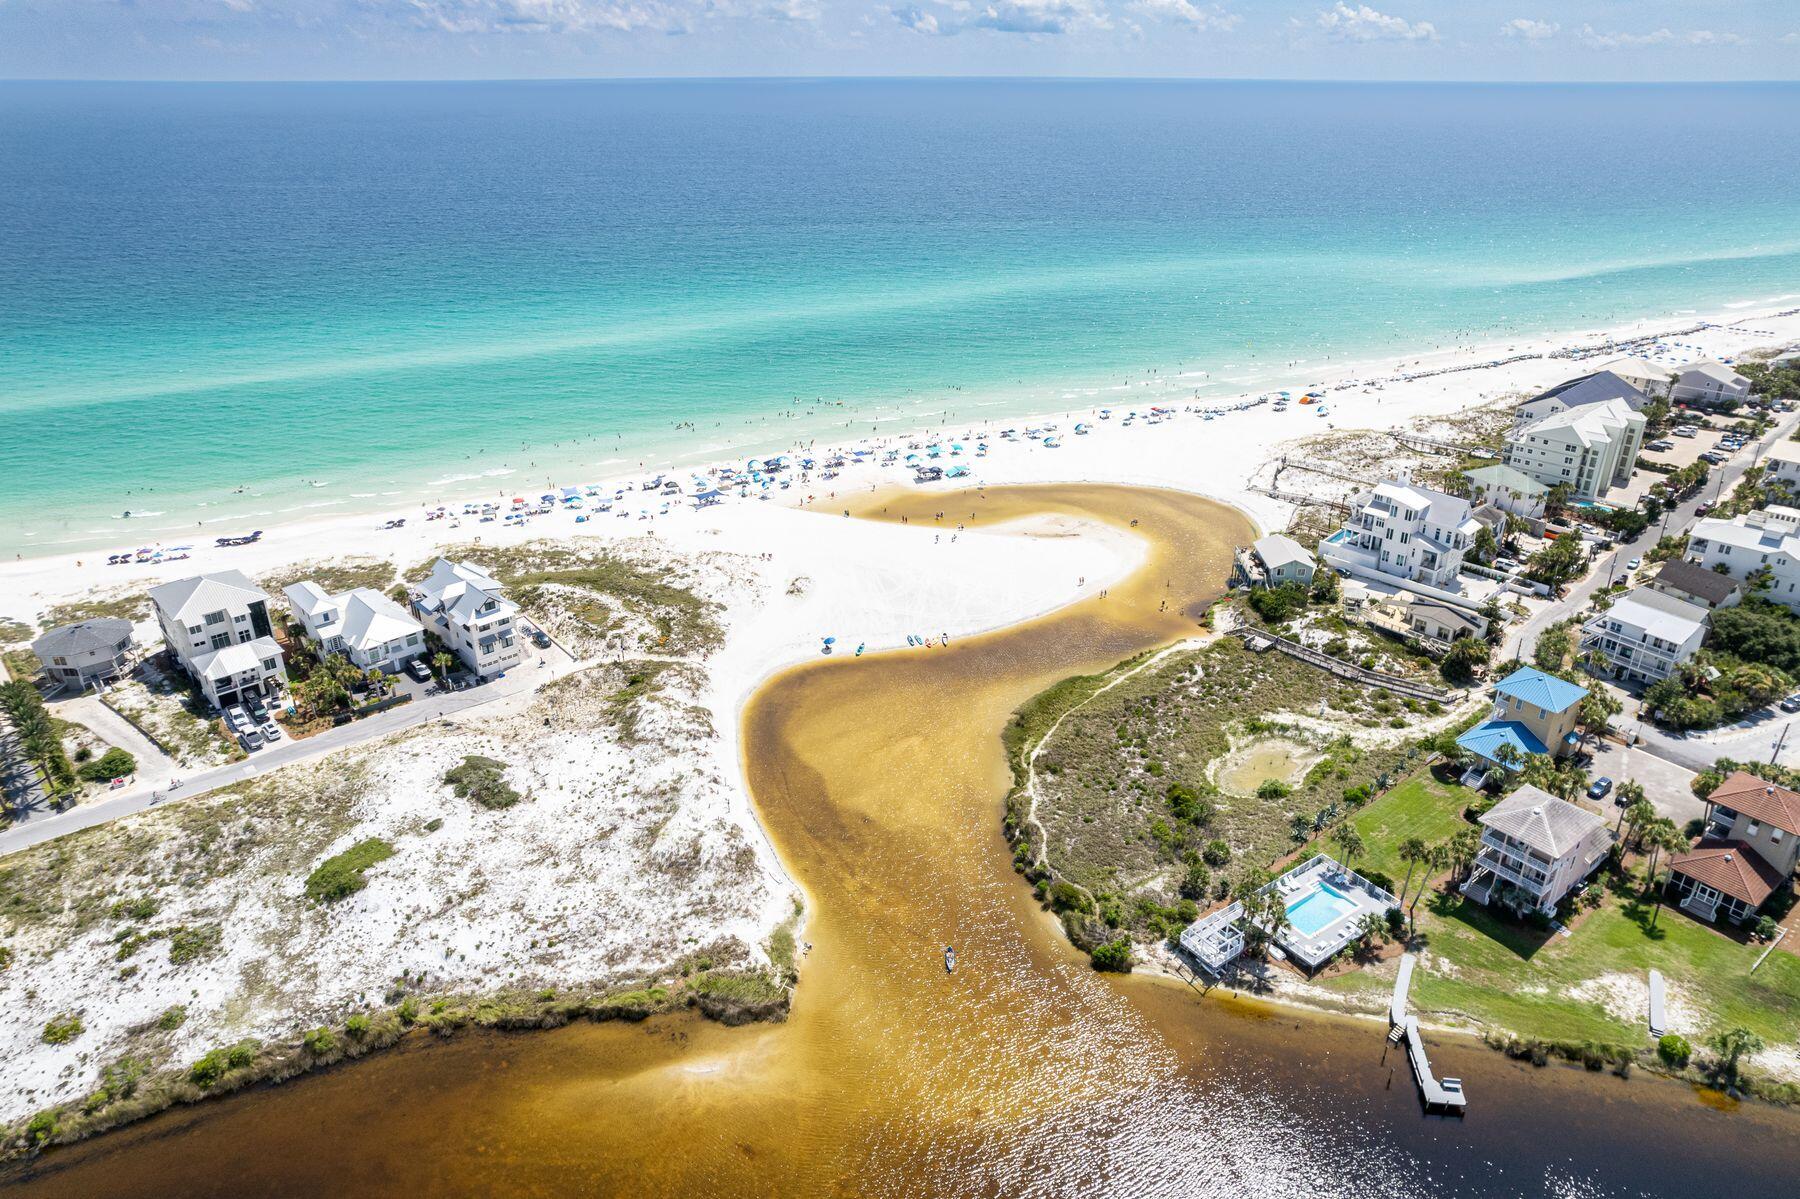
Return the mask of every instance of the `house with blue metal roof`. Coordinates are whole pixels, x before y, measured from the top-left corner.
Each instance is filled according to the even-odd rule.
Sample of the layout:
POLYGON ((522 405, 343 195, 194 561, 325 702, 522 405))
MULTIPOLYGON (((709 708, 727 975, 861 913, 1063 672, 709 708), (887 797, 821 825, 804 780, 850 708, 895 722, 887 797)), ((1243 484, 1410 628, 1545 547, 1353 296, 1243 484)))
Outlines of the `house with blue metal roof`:
POLYGON ((1579 742, 1576 724, 1580 702, 1589 694, 1587 688, 1531 667, 1522 667, 1496 684, 1494 707, 1490 717, 1458 737, 1457 744, 1485 763, 1513 769, 1531 753, 1562 757, 1573 751, 1579 742))

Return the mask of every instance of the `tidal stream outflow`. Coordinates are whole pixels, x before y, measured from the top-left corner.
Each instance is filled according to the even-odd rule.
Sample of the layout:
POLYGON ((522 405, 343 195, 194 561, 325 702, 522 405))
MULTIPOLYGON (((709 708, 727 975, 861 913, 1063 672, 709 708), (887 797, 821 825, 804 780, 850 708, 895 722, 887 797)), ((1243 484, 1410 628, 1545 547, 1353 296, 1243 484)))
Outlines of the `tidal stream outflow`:
POLYGON ((1014 709, 1050 684, 1197 633, 1200 613, 1222 589, 1232 549, 1254 533, 1237 511, 1186 493, 1099 485, 1051 485, 873 497, 856 516, 909 522, 948 538, 961 525, 1013 524, 1020 536, 1079 536, 1080 522, 1101 522, 1144 539, 1147 556, 1129 577, 1047 616, 940 647, 816 661, 776 674, 746 704, 741 725, 747 777, 759 816, 808 900, 804 973, 786 1024, 727 1028, 688 1016, 515 1034, 475 1033, 434 1044, 421 1037, 354 1065, 173 1113, 47 1156, 12 1181, 43 1195, 1197 1195, 1486 1195, 1777 1194, 1800 1164, 1800 1118, 1756 1104, 1719 1112, 1674 1083, 1520 1065, 1463 1038, 1434 1038, 1434 1060, 1468 1082, 1472 1114, 1457 1121, 1422 1114, 1403 1061, 1374 1022, 1297 1012, 1160 979, 1098 975, 1072 950, 1012 869, 1000 814, 1010 779, 999 736, 1014 709), (944 970, 944 945, 957 948, 956 972, 944 970))

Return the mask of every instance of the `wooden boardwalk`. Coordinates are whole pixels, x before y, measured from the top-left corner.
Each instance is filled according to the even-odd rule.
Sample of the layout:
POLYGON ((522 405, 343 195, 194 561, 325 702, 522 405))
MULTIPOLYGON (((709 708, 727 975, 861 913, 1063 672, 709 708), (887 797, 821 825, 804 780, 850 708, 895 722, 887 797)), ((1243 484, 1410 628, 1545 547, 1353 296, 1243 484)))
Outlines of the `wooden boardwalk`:
POLYGON ((1460 1078, 1439 1079, 1433 1074, 1428 1056, 1419 1031, 1417 1018, 1409 1016, 1405 1018, 1404 1037, 1410 1062, 1424 1102, 1427 1109, 1462 1115, 1466 1106, 1466 1099, 1463 1093, 1460 1078))

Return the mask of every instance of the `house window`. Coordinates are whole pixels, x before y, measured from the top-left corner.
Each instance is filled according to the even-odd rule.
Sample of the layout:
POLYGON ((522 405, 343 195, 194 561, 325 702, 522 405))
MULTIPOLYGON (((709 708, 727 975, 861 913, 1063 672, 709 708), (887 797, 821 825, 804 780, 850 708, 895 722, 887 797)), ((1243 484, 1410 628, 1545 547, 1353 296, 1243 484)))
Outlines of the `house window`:
POLYGON ((1746 826, 1746 836, 1750 838, 1757 836, 1760 830, 1760 822, 1753 820, 1746 826))
POLYGON ((226 613, 222 610, 206 614, 204 618, 204 623, 208 625, 223 623, 226 617, 226 613))
POLYGON ((1784 831, 1777 827, 1772 827, 1770 831, 1770 841, 1772 845, 1780 843, 1784 835, 1784 831))

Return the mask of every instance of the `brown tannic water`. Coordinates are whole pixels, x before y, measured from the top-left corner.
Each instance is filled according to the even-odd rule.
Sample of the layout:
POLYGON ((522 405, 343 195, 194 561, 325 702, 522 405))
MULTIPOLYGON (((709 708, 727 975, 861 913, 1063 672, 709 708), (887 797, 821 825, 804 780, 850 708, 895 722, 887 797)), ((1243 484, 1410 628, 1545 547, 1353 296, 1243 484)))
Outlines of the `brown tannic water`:
POLYGON ((1466 1079, 1472 1114, 1460 1121, 1423 1116, 1402 1056, 1387 1049, 1381 1024, 1307 1016, 1151 979, 1101 977, 1072 951, 1011 870, 999 814, 1008 781, 998 735, 1014 707, 1052 682, 1195 632, 1194 614, 1221 588, 1231 548, 1251 534, 1236 512, 1185 494, 1099 486, 1051 486, 876 501, 874 515, 952 527, 1052 512, 1136 528, 1151 557, 1129 582, 1035 622, 939 648, 809 664, 775 677, 747 705, 742 736, 758 812, 809 899, 810 956, 787 1024, 730 1029, 689 1018, 421 1041, 345 1068, 168 1115, 48 1157, 14 1180, 42 1195, 1139 1195, 1772 1195, 1789 1192, 1800 1160, 1800 1118, 1760 1105, 1721 1112, 1674 1083, 1518 1065, 1470 1041, 1435 1037, 1442 1072, 1466 1079), (942 968, 945 943, 960 956, 953 976, 942 968))

